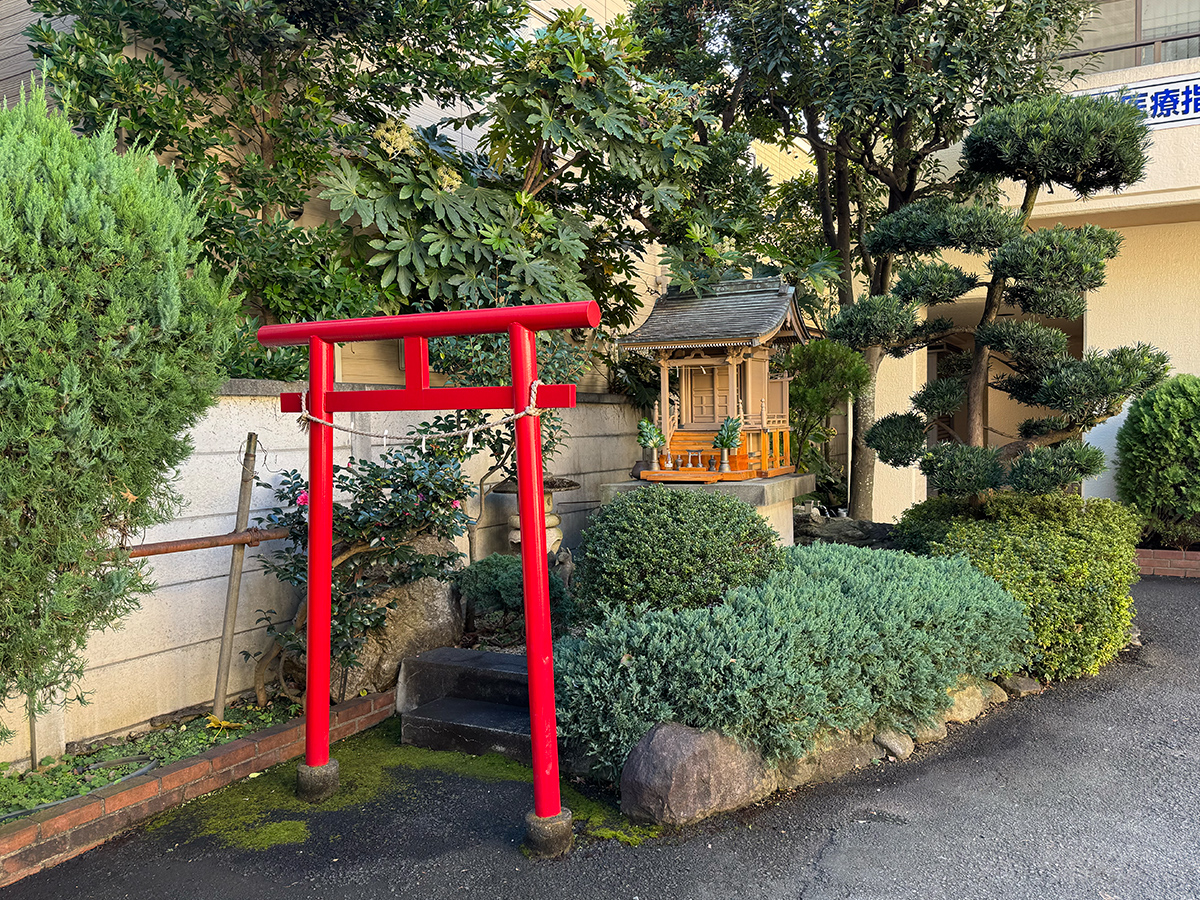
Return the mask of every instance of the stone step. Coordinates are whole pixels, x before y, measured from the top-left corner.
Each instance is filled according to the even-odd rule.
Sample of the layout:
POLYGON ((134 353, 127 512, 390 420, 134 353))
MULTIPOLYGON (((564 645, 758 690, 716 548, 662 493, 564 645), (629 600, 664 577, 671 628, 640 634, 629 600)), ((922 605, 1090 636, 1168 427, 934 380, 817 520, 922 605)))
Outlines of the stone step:
POLYGON ((444 697, 448 697, 528 708, 528 684, 525 655, 446 647, 435 649, 403 661, 398 681, 397 709, 402 714, 444 697))
POLYGON ((454 751, 477 755, 498 753, 527 765, 532 763, 529 715, 526 708, 511 705, 454 697, 441 697, 401 714, 401 742, 429 749, 454 751))

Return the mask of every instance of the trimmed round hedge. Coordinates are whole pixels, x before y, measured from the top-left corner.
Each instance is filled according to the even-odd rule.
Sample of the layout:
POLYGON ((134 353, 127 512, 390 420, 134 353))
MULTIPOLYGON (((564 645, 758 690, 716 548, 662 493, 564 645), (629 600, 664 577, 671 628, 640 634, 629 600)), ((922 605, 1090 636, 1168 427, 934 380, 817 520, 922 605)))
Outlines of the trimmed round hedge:
POLYGON ((701 608, 718 602, 729 589, 760 581, 781 565, 783 556, 775 530, 747 503, 730 495, 691 489, 669 489, 655 483, 622 494, 596 512, 583 533, 573 586, 578 609, 586 614, 605 606, 632 607, 641 603, 655 609, 701 608))
POLYGON ((1169 379, 1134 402, 1117 435, 1116 485, 1119 498, 1147 516, 1148 526, 1165 544, 1183 549, 1200 541, 1200 377, 1182 373, 1169 379))
POLYGON ((1007 493, 994 496, 977 509, 962 500, 935 498, 908 509, 893 535, 902 548, 935 556, 966 556, 974 567, 993 578, 1024 607, 1034 634, 1028 672, 1042 679, 1059 679, 1095 673, 1127 644, 1134 611, 1129 589, 1137 579, 1136 544, 1141 528, 1137 515, 1115 501, 1058 494, 1035 496, 1007 493))
POLYGON ((631 611, 615 607, 581 639, 560 641, 555 649, 560 734, 593 760, 596 773, 617 778, 631 748, 656 723, 673 720, 699 729, 716 729, 761 750, 768 759, 798 758, 809 750, 815 738, 834 730, 857 730, 869 722, 911 730, 950 706, 948 691, 962 675, 985 676, 1018 668, 1025 663, 1030 634, 1020 603, 962 559, 927 559, 903 553, 832 544, 787 549, 784 567, 759 584, 733 590, 721 604, 701 609, 631 611))

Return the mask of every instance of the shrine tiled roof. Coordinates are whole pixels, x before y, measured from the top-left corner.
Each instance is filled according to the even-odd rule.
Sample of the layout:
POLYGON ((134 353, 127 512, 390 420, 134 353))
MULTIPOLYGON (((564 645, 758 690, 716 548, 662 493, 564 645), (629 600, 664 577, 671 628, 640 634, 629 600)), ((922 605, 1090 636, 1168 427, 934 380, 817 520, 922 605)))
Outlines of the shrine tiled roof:
POLYGON ((752 346, 764 343, 777 335, 795 339, 796 315, 793 305, 794 289, 776 277, 721 282, 705 287, 700 294, 670 290, 657 299, 648 319, 634 331, 619 339, 619 345, 629 349, 660 349, 682 347, 752 346))

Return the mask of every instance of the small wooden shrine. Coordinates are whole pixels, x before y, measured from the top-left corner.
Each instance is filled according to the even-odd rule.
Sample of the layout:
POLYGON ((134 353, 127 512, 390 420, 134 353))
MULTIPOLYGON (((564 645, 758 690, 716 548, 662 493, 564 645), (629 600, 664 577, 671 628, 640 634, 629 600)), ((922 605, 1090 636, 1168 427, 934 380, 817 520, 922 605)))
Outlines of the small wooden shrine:
POLYGON ((659 363, 660 395, 654 419, 667 441, 659 450, 659 469, 640 472, 644 480, 706 483, 792 474, 787 377, 770 372, 770 357, 776 349, 801 340, 801 322, 794 301, 794 289, 777 277, 724 282, 705 287, 700 294, 670 289, 657 300, 647 321, 618 342, 624 350, 651 355, 659 363), (741 420, 741 445, 729 452, 730 472, 719 472, 721 451, 712 446, 718 430, 727 416, 741 420), (678 402, 672 399, 669 385, 673 373, 679 376, 678 402))

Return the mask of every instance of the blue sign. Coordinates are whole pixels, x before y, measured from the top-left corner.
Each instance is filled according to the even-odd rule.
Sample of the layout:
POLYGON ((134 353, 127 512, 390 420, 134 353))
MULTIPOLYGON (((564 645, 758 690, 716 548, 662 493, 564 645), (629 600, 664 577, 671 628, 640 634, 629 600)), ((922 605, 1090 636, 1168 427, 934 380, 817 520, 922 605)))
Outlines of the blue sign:
POLYGON ((1146 124, 1153 129, 1180 126, 1200 121, 1200 73, 1081 92, 1089 96, 1110 97, 1135 106, 1146 114, 1146 124))

